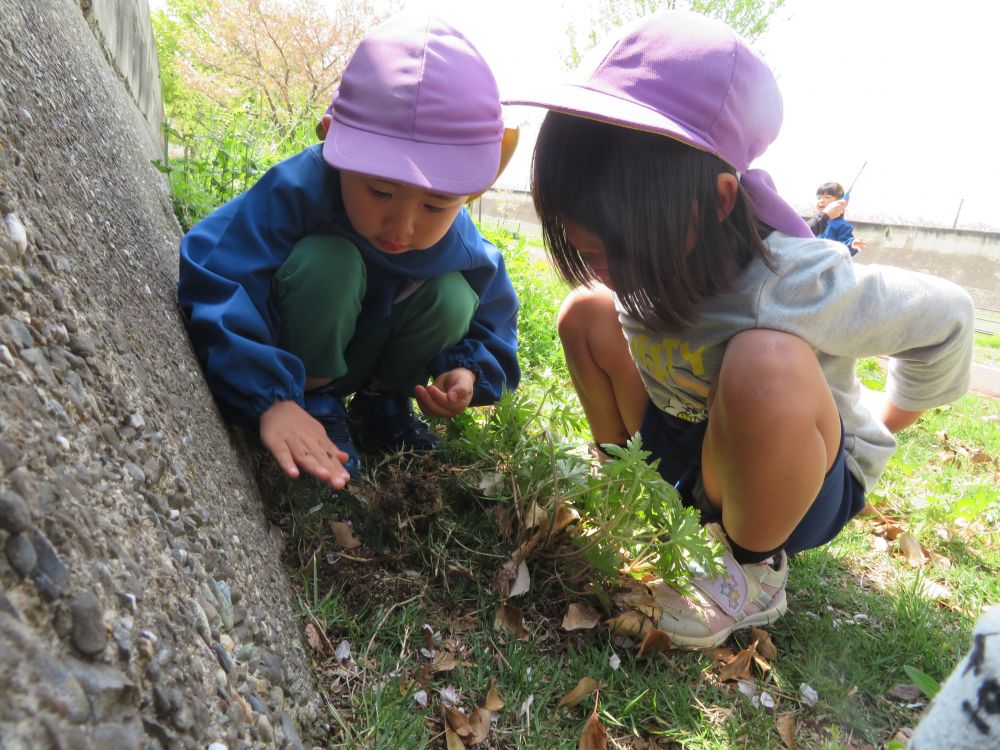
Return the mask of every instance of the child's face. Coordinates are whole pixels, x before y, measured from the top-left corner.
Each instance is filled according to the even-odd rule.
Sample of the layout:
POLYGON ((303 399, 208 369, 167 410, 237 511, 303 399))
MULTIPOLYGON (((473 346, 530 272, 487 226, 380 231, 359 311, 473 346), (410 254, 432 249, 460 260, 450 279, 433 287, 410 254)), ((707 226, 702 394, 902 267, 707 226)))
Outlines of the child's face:
POLYGON ((611 288, 611 280, 608 268, 606 250, 601 240, 592 232, 569 220, 565 220, 563 224, 566 237, 568 241, 579 253, 595 276, 606 286, 611 288))
POLYGON ((823 210, 826 206, 835 201, 840 200, 834 195, 823 193, 818 193, 817 196, 817 205, 816 203, 817 210, 823 210))
POLYGON ((341 172, 342 195, 348 217, 355 231, 385 253, 398 254, 414 250, 424 250, 436 244, 446 234, 468 196, 456 196, 437 193, 408 185, 362 174, 341 172))

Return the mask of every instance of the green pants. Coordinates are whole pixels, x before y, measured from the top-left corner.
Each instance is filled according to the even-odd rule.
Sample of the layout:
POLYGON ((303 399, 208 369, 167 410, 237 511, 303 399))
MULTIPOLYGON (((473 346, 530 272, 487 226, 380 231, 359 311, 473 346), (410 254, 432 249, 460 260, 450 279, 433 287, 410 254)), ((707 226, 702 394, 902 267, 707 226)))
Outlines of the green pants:
POLYGON ((479 298, 459 271, 426 280, 392 305, 389 316, 355 335, 357 322, 365 306, 368 276, 364 259, 355 245, 341 236, 323 235, 306 237, 298 243, 274 277, 272 288, 273 300, 279 316, 278 346, 302 359, 308 377, 332 379, 338 391, 347 395, 375 381, 384 389, 410 394, 416 384, 426 384, 430 375, 428 365, 435 356, 465 338, 479 298))

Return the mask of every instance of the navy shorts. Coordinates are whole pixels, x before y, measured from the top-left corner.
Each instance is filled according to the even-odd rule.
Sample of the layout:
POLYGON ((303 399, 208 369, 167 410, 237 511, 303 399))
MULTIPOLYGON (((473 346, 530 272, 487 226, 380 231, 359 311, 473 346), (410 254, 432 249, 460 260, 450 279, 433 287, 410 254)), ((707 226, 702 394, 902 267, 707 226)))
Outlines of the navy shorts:
MULTIPOLYGON (((692 423, 667 414, 650 402, 647 408, 640 430, 644 449, 651 452, 650 461, 660 459, 658 471, 664 479, 679 490, 684 505, 702 509, 702 524, 719 519, 719 512, 705 509, 696 499, 697 495, 694 489, 701 481, 701 450, 708 422, 692 423)), ((839 452, 814 502, 785 543, 784 550, 789 554, 821 546, 833 539, 850 520, 862 510, 865 504, 863 487, 847 469, 842 428, 839 452)))

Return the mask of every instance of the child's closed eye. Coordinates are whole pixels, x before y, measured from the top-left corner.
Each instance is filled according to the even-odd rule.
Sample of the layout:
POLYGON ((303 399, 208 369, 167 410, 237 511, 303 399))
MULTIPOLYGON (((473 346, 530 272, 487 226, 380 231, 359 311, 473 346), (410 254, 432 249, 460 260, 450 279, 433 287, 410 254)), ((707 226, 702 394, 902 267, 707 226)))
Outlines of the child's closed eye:
POLYGON ((387 199, 392 197, 391 193, 386 191, 380 190, 373 186, 367 185, 370 192, 374 197, 382 199, 387 199))

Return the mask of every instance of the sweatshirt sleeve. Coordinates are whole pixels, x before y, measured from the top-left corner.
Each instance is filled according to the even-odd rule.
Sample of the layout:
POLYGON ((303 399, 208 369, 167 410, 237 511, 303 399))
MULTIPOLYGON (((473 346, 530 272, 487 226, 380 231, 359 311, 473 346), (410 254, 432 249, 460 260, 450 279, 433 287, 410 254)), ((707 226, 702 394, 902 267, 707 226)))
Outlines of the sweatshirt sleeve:
POLYGON ((251 189, 224 205, 193 227, 181 241, 178 298, 188 326, 189 334, 209 386, 227 415, 254 425, 265 410, 277 400, 291 400, 302 403, 306 370, 298 358, 277 346, 275 321, 268 305, 273 274, 285 260, 296 242, 308 232, 307 217, 324 211, 321 201, 328 196, 323 167, 311 148, 271 168, 251 189))
POLYGON ((809 342, 819 355, 856 358, 887 356, 890 360, 886 392, 891 402, 902 409, 920 411, 948 403, 962 396, 968 389, 973 345, 974 311, 971 298, 960 286, 938 277, 894 267, 853 263, 843 251, 831 252, 825 243, 807 242, 799 252, 790 254, 790 267, 779 270, 762 289, 758 305, 758 326, 791 332, 809 342))
POLYGON ((479 303, 465 338, 433 359, 430 364, 430 371, 434 376, 457 367, 464 367, 475 373, 476 377, 472 401, 473 406, 491 404, 498 400, 504 390, 514 390, 519 383, 521 374, 517 356, 517 317, 519 303, 500 251, 480 234, 468 218, 473 235, 468 241, 480 244, 477 254, 484 258, 479 264, 463 273, 470 285, 479 297, 479 303))
POLYGON ((821 211, 815 215, 806 219, 806 223, 814 236, 818 236, 824 232, 830 220, 828 215, 821 211))

